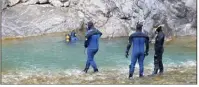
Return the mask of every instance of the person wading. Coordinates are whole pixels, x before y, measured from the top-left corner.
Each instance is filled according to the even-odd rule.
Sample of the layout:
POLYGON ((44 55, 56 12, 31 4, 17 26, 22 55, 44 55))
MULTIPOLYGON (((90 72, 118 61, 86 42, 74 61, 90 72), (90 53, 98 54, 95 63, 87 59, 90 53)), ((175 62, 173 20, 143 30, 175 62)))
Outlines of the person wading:
POLYGON ((144 69, 144 60, 145 56, 149 55, 148 54, 149 48, 149 37, 145 34, 142 32, 142 26, 144 26, 140 23, 137 23, 136 28, 136 32, 130 35, 126 51, 126 58, 128 58, 129 53, 128 55, 129 50, 131 47, 131 45, 133 45, 131 59, 131 64, 129 66, 130 70, 129 68, 129 78, 130 80, 133 76, 135 65, 137 60, 138 60, 139 66, 139 77, 143 77, 144 69), (146 49, 143 48, 146 47, 146 49))
POLYGON ((153 70, 152 76, 157 74, 158 72, 159 69, 159 74, 163 74, 164 69, 162 61, 162 57, 164 50, 164 46, 163 48, 165 36, 162 30, 162 26, 160 26, 156 29, 155 33, 158 35, 156 35, 154 47, 155 51, 154 58, 154 72, 153 70))
POLYGON ((87 27, 88 31, 86 33, 86 39, 84 45, 85 48, 87 48, 87 60, 85 68, 84 70, 83 70, 86 74, 88 70, 91 64, 92 68, 93 66, 94 72, 98 72, 98 69, 96 64, 94 60, 94 57, 97 52, 98 52, 99 46, 99 38, 101 37, 102 33, 94 27, 94 26, 93 22, 89 21, 91 22, 88 22, 88 29, 87 27))

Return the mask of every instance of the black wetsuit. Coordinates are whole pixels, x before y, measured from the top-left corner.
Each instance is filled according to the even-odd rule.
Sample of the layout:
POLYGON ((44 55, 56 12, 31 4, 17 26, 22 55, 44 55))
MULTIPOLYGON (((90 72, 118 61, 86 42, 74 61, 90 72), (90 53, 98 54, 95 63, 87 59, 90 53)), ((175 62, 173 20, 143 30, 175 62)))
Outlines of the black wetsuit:
POLYGON ((164 40, 165 36, 163 32, 162 31, 158 32, 158 34, 155 39, 155 43, 154 47, 155 51, 154 60, 154 67, 155 65, 153 74, 157 74, 158 70, 160 70, 159 73, 163 73, 164 68, 163 65, 162 61, 162 57, 164 50, 164 46, 163 48, 164 42, 164 40))

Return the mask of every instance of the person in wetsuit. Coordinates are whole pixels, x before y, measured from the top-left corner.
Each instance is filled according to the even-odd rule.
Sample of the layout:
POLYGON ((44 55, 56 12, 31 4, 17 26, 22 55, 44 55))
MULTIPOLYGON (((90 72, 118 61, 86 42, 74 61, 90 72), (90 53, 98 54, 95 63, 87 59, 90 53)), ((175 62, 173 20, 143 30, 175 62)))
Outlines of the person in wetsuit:
POLYGON ((126 53, 126 58, 128 58, 129 53, 128 55, 129 50, 131 47, 131 45, 133 45, 131 59, 131 64, 129 66, 130 70, 129 68, 129 78, 130 80, 133 76, 135 65, 137 60, 138 60, 139 66, 139 77, 143 77, 144 69, 144 60, 145 56, 149 55, 148 54, 149 48, 149 37, 145 34, 142 32, 142 26, 144 26, 140 23, 137 23, 136 28, 136 32, 130 35, 129 40, 129 42, 127 46, 126 53), (143 48, 146 47, 146 49, 143 48))
POLYGON ((76 35, 76 31, 75 33, 74 29, 71 33, 70 38, 71 36, 71 42, 76 42, 78 39, 76 35))
POLYGON ((87 60, 85 68, 84 70, 83 70, 86 74, 88 70, 91 64, 92 68, 93 66, 94 72, 98 72, 98 69, 96 64, 94 60, 94 57, 97 52, 98 52, 99 46, 99 38, 101 37, 102 33, 94 27, 94 26, 93 22, 89 21, 91 22, 88 22, 88 31, 86 33, 86 37, 85 35, 86 39, 84 45, 85 48, 87 48, 87 60))
POLYGON ((69 34, 66 34, 65 37, 67 43, 69 43, 71 40, 71 38, 69 34))
POLYGON ((154 50, 155 48, 154 62, 154 70, 152 74, 152 75, 156 75, 158 72, 159 69, 159 74, 162 74, 164 70, 162 61, 162 57, 164 50, 164 46, 163 48, 164 42, 164 40, 165 36, 163 32, 162 31, 162 26, 160 26, 156 29, 156 33, 157 35, 155 39, 154 50))

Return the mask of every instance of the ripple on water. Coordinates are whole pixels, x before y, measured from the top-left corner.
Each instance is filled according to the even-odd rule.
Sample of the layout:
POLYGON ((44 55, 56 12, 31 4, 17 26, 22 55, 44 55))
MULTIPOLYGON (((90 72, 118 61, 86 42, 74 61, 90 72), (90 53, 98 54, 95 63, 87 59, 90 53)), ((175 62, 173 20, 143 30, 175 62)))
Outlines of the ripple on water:
MULTIPOLYGON (((187 41, 185 42, 183 38, 178 42, 171 42, 166 44, 165 49, 164 58, 165 74, 161 76, 151 77, 138 78, 139 67, 137 64, 135 68, 134 80, 128 80, 128 69, 129 59, 124 60, 124 50, 126 47, 127 42, 127 38, 124 38, 106 41, 102 40, 100 44, 101 48, 96 56, 97 64, 102 65, 99 73, 93 73, 91 68, 88 74, 83 73, 81 69, 86 59, 79 59, 83 57, 87 57, 83 54, 83 50, 82 42, 77 43, 75 46, 70 46, 61 41, 65 38, 61 36, 45 37, 40 38, 33 38, 29 40, 11 41, 3 44, 3 66, 4 71, 2 77, 3 84, 196 84, 196 58, 196 54, 193 50, 185 47, 191 47, 187 45, 187 41), (81 54, 78 55, 71 52, 74 51, 81 54), (108 52, 114 50, 113 54, 108 52), (27 53, 22 55, 21 53, 27 53), (44 56, 44 54, 48 54, 44 56), (73 58, 69 58, 69 56, 73 58), (12 52, 12 54, 9 53, 12 52)), ((145 63, 145 75, 148 75, 152 73, 153 65, 153 47, 151 47, 150 55, 146 58, 145 63)), ((195 42, 188 41, 194 49, 196 48, 195 42)), ((185 40, 190 40, 189 38, 185 40)))

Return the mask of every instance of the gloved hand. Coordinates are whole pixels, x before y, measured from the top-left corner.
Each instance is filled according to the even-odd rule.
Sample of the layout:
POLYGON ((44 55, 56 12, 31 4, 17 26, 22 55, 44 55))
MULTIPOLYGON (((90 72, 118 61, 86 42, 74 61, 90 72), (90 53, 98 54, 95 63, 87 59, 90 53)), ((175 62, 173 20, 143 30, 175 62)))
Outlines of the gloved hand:
POLYGON ((143 55, 148 56, 148 52, 144 52, 146 53, 143 55))
POLYGON ((128 58, 128 54, 129 55, 127 51, 125 57, 128 58))

